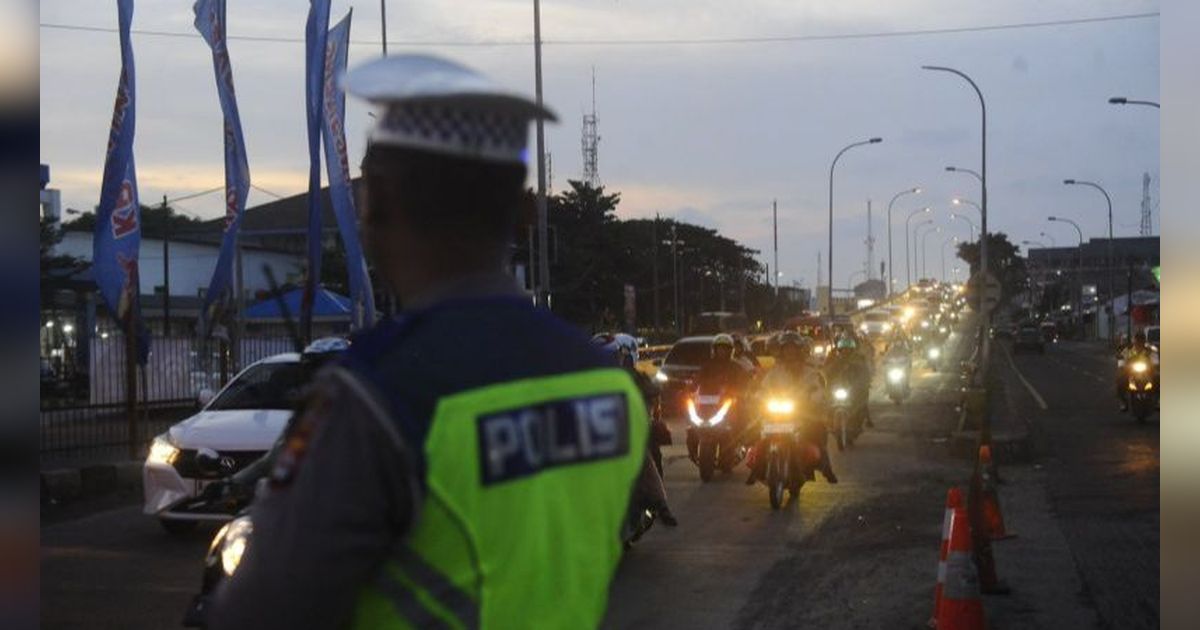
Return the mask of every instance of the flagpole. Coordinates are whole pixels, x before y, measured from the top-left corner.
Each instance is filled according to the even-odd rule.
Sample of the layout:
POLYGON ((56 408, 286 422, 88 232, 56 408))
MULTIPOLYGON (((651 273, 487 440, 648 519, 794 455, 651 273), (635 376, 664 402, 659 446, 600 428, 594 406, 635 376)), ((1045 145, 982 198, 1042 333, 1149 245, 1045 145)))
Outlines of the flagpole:
POLYGON ((382 56, 386 57, 388 55, 387 48, 387 33, 386 10, 386 0, 380 0, 381 26, 382 52, 382 56))

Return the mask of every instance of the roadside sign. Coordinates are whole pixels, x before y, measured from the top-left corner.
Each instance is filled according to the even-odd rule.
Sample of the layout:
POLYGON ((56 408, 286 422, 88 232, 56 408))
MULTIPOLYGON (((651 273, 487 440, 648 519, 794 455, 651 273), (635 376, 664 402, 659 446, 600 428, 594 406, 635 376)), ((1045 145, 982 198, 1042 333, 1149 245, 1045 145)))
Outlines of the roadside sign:
POLYGON ((994 274, 987 272, 978 272, 972 276, 967 285, 967 297, 972 309, 981 312, 989 312, 998 306, 1001 298, 1001 284, 994 274), (982 308, 979 304, 982 296, 982 308))

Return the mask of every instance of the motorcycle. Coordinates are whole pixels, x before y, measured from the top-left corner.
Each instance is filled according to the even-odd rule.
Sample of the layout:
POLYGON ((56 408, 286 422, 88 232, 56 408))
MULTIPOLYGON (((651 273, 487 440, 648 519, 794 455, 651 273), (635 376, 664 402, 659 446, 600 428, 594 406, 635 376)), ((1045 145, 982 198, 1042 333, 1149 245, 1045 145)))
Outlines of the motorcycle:
POLYGON ((847 383, 839 381, 833 383, 831 389, 832 394, 831 413, 831 429, 834 434, 839 451, 851 447, 863 428, 866 412, 865 405, 855 400, 852 387, 847 383))
POLYGON ((206 628, 208 609, 212 597, 218 586, 234 574, 245 552, 253 527, 247 508, 253 499, 253 487, 258 479, 234 476, 208 486, 202 494, 193 501, 195 508, 226 512, 231 509, 236 516, 217 531, 206 552, 200 592, 194 596, 181 624, 185 627, 206 628))
POLYGON ((770 396, 765 400, 760 425, 761 439, 755 451, 755 457, 766 457, 764 474, 761 480, 768 488, 768 497, 771 508, 777 510, 781 507, 785 490, 794 497, 798 495, 804 483, 812 479, 820 461, 819 448, 800 437, 801 423, 797 400, 783 396, 770 396))
POLYGON ((716 468, 727 473, 745 456, 745 448, 734 433, 732 417, 736 412, 737 398, 726 394, 723 387, 714 392, 698 387, 694 394, 688 398, 686 404, 689 421, 694 426, 688 427, 687 436, 689 457, 698 467, 702 482, 710 481, 716 468))
POLYGON ((1158 381, 1156 371, 1156 367, 1147 356, 1138 356, 1130 359, 1126 366, 1127 394, 1129 401, 1129 409, 1131 413, 1139 423, 1144 423, 1148 417, 1158 405, 1158 381))
POLYGON ((885 360, 886 387, 885 388, 888 396, 895 404, 899 404, 911 394, 909 376, 911 365, 909 361, 898 359, 885 360))
POLYGON ((932 371, 937 372, 942 362, 942 347, 935 345, 929 345, 924 351, 927 364, 932 371))

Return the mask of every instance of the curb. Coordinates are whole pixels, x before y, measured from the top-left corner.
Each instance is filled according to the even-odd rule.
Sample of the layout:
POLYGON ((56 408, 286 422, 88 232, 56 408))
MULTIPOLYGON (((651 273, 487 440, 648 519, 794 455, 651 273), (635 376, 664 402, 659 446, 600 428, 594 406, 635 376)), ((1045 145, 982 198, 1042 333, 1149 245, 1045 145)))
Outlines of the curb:
POLYGON ((41 503, 46 504, 63 504, 82 499, 96 498, 121 490, 141 490, 141 461, 126 461, 109 464, 93 465, 76 468, 65 468, 40 471, 41 503))

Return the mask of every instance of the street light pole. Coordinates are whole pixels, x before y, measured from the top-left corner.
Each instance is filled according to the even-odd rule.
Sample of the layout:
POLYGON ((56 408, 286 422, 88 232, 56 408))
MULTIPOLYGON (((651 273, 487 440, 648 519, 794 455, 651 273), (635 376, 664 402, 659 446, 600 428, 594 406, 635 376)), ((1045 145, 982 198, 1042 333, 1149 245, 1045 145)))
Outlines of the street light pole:
MULTIPOLYGON (((546 190, 544 121, 540 115, 536 120, 537 180, 538 184, 536 202, 538 229, 538 258, 539 268, 537 288, 537 303, 544 308, 549 308, 550 279, 549 274, 548 239, 548 220, 546 190)), ((543 106, 542 69, 540 27, 540 0, 534 0, 534 41, 535 63, 535 99, 540 111, 543 106)))
POLYGON ((837 153, 831 164, 829 182, 829 205, 828 212, 829 216, 828 237, 828 274, 829 282, 828 315, 831 323, 835 314, 833 295, 833 261, 834 257, 833 240, 833 210, 834 188, 834 173, 837 163, 842 155, 851 149, 860 146, 882 142, 882 138, 876 137, 867 140, 853 143, 846 146, 837 153))
POLYGON ((1092 187, 1100 191, 1106 199, 1108 212, 1108 238, 1106 262, 1109 289, 1108 332, 1110 342, 1113 338, 1113 330, 1115 322, 1115 316, 1113 305, 1115 298, 1115 287, 1113 273, 1114 256, 1113 251, 1113 221, 1111 197, 1103 187, 1094 182, 1071 179, 1064 179, 1064 185, 1083 185, 1092 187))
POLYGON ((1072 220, 1058 217, 1050 216, 1047 221, 1056 222, 1060 222, 1070 224, 1077 232, 1078 237, 1076 282, 1077 286, 1075 292, 1075 302, 1076 306, 1075 315, 1081 328, 1082 326, 1082 257, 1083 235, 1080 226, 1072 220))
POLYGON ((976 227, 973 221, 964 215, 959 214, 955 213, 952 213, 948 216, 952 219, 960 219, 964 221, 968 224, 969 228, 969 240, 975 240, 975 233, 976 227))
POLYGON ((941 278, 943 283, 947 282, 946 273, 946 261, 945 256, 946 250, 946 246, 952 243, 957 243, 958 239, 957 237, 951 237, 943 242, 943 245, 941 251, 941 278))
POLYGON ((912 285, 911 270, 911 251, 909 246, 910 242, 910 226, 912 218, 918 214, 931 212, 931 208, 927 207, 912 211, 906 219, 905 245, 906 249, 906 290, 912 285))
MULTIPOLYGON (((988 203, 987 176, 987 121, 985 100, 977 84, 966 74, 956 69, 940 66, 922 66, 924 70, 947 72, 954 74, 968 82, 977 94, 981 109, 981 170, 979 177, 981 188, 981 220, 979 245, 981 270, 985 277, 989 268, 987 214, 988 203)), ((985 377, 989 367, 990 347, 989 332, 991 312, 981 308, 979 335, 982 347, 982 368, 978 374, 985 377)), ((981 433, 990 439, 990 421, 985 413, 981 433)))
POLYGON ((888 262, 887 285, 886 295, 890 297, 894 294, 894 270, 892 252, 892 224, 891 215, 894 202, 900 197, 906 194, 918 194, 922 191, 920 187, 914 187, 914 188, 902 191, 898 193, 889 201, 887 213, 888 231, 888 262))
POLYGON ((912 267, 916 268, 916 280, 919 282, 921 274, 921 270, 918 264, 917 254, 918 256, 917 240, 919 236, 920 228, 933 223, 933 219, 926 219, 928 220, 918 222, 912 232, 912 244, 913 248, 912 257, 912 267))
POLYGON ((1141 105, 1153 107, 1153 108, 1160 109, 1160 105, 1158 102, 1142 100, 1132 100, 1125 97, 1112 97, 1107 101, 1111 104, 1128 105, 1141 105))

